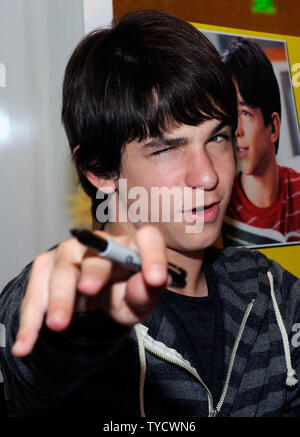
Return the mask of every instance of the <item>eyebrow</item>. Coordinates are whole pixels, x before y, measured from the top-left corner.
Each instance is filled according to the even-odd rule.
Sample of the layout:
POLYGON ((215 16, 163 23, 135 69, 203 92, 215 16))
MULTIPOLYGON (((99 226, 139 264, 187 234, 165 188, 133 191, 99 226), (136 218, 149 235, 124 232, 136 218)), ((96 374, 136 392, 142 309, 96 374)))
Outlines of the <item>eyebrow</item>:
MULTIPOLYGON (((141 147, 143 151, 149 150, 156 149, 164 147, 182 145, 186 145, 189 141, 187 137, 175 137, 171 138, 165 137, 158 137, 146 143, 141 147)), ((214 127, 209 134, 209 137, 213 136, 226 126, 230 126, 231 125, 227 121, 223 120, 214 127)))
POLYGON ((160 137, 152 140, 144 144, 142 147, 143 150, 154 149, 169 146, 183 145, 187 144, 188 140, 186 137, 176 137, 172 138, 160 137))
POLYGON ((229 122, 224 120, 223 121, 219 121, 221 122, 214 128, 212 130, 210 133, 210 137, 216 134, 222 129, 223 129, 223 128, 228 126, 229 127, 231 126, 229 122))

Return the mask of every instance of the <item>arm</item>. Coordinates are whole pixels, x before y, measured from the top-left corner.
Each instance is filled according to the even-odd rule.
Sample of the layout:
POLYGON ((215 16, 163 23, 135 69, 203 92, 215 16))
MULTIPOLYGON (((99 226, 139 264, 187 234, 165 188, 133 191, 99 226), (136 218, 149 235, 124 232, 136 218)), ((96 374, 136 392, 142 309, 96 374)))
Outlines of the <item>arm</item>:
POLYGON ((26 288, 29 271, 27 270, 20 275, 14 283, 7 287, 0 295, 0 319, 6 330, 6 347, 1 348, 1 366, 5 382, 5 389, 11 414, 31 414, 55 408, 70 394, 93 372, 100 368, 106 359, 116 351, 128 335, 130 328, 115 322, 101 309, 83 313, 75 313, 68 327, 60 332, 51 331, 44 323, 31 353, 23 359, 12 354, 11 349, 18 329, 21 300, 26 288))
MULTIPOLYGON (((36 413, 37 409, 45 409, 55 407, 80 385, 89 374, 100 368, 106 358, 116 351, 128 334, 134 324, 145 319, 155 306, 160 293, 164 288, 167 278, 165 249, 163 240, 157 230, 146 229, 137 236, 136 245, 140 252, 143 269, 142 273, 133 274, 87 252, 86 248, 73 239, 63 243, 54 250, 37 257, 32 268, 25 271, 14 282, 10 283, 0 296, 0 322, 6 326, 7 345, 1 351, 1 360, 6 386, 13 412, 24 414, 36 413), (159 279, 156 274, 152 276, 150 271, 153 264, 161 264, 166 273, 159 279), (16 338, 18 342, 10 349, 16 338)), ((132 245, 132 241, 122 239, 121 244, 132 245)))

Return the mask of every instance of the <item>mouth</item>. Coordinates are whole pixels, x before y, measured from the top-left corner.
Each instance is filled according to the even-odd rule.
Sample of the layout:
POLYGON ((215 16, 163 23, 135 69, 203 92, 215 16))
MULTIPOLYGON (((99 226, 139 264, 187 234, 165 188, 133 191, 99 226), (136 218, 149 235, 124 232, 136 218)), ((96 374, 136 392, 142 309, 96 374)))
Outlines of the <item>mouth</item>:
POLYGON ((220 201, 216 201, 218 202, 209 203, 211 204, 196 207, 189 210, 183 211, 185 215, 189 220, 193 219, 195 220, 199 219, 204 221, 205 222, 209 222, 215 220, 215 219, 218 215, 220 206, 219 207, 220 201))
POLYGON ((245 146, 237 146, 236 149, 236 153, 239 158, 242 158, 247 156, 249 149, 249 147, 245 146))
POLYGON ((210 204, 212 205, 207 205, 201 206, 194 208, 191 210, 193 214, 201 213, 202 212, 212 207, 215 204, 210 204))
POLYGON ((211 208, 220 203, 220 201, 216 201, 209 204, 196 207, 192 208, 193 209, 184 210, 181 212, 186 213, 184 212, 200 213, 211 208))

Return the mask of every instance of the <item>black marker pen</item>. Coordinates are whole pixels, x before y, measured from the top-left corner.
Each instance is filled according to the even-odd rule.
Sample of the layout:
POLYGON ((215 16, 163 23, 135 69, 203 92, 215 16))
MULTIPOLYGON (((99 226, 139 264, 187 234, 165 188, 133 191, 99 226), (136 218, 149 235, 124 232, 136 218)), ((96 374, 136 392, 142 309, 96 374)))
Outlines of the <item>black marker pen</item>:
MULTIPOLYGON (((71 229, 70 231, 73 236, 76 237, 79 242, 97 251, 99 256, 104 257, 123 265, 134 271, 141 271, 141 262, 139 254, 137 252, 127 248, 115 242, 107 237, 101 237, 96 235, 88 230, 71 229)), ((168 263, 168 272, 172 279, 171 287, 182 288, 187 284, 185 279, 187 275, 185 270, 171 263, 168 263)))

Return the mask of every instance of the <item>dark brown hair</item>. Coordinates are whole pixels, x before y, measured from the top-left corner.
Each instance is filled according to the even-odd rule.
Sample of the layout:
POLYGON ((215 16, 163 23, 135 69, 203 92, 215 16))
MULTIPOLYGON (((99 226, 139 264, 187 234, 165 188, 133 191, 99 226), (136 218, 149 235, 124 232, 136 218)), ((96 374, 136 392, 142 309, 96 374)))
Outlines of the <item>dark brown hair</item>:
MULTIPOLYGON (((279 86, 274 72, 272 64, 264 52, 260 45, 253 41, 245 38, 239 38, 233 40, 228 50, 223 56, 223 60, 237 83, 241 95, 243 99, 248 105, 261 109, 264 120, 265 126, 268 126, 272 120, 271 116, 273 112, 277 112, 281 118, 281 106, 279 86)), ((279 139, 275 142, 275 152, 277 154, 279 139)))
POLYGON ((208 119, 215 118, 226 121, 235 128, 237 119, 236 95, 232 80, 213 45, 195 27, 181 19, 162 12, 152 11, 139 11, 127 15, 108 29, 98 29, 92 32, 83 39, 73 53, 66 69, 63 87, 63 99, 62 118, 72 152, 79 145, 74 155, 80 181, 85 191, 92 198, 94 218, 96 206, 96 190, 86 178, 85 172, 90 171, 96 175, 109 176, 118 175, 124 145, 134 139, 142 139, 161 136, 171 124, 181 124, 196 125, 208 119))

